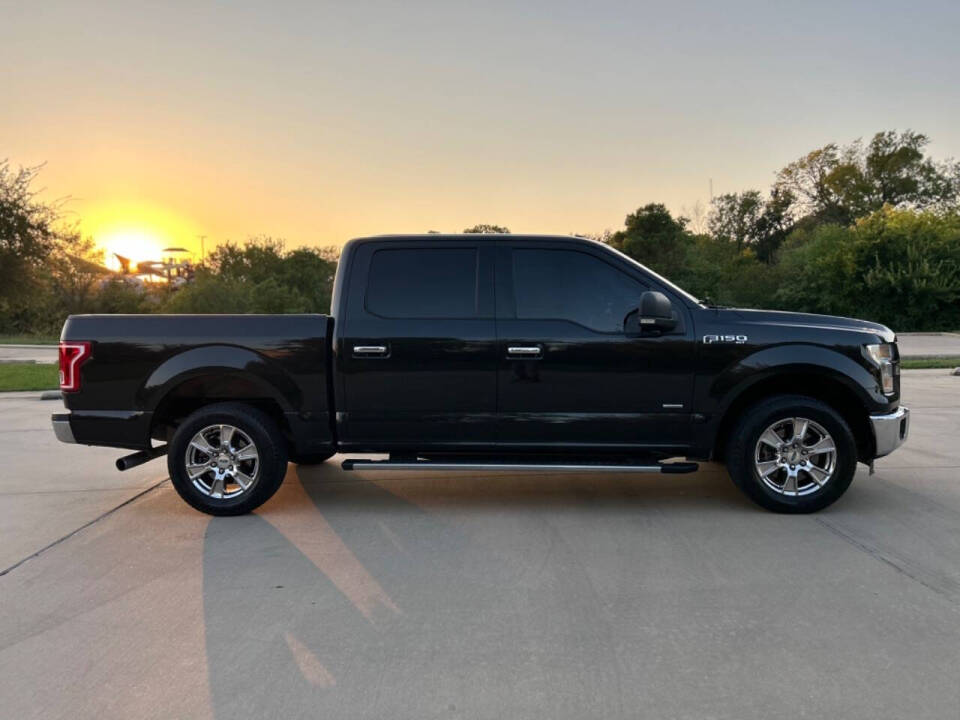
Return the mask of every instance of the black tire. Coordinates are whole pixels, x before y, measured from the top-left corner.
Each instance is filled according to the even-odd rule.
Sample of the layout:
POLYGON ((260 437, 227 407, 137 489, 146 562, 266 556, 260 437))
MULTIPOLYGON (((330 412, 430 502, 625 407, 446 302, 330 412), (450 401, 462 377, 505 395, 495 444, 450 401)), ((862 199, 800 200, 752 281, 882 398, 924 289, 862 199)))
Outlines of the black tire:
MULTIPOLYGON (((287 444, 276 424, 269 416, 254 407, 242 403, 226 402, 206 406, 191 414, 177 429, 171 441, 167 457, 168 468, 172 484, 183 499, 197 510, 214 516, 231 516, 249 513, 267 501, 279 489, 287 470, 287 444), (231 425, 244 434, 254 443, 258 456, 258 463, 253 483, 234 497, 211 497, 196 487, 188 475, 186 452, 195 435, 205 428, 220 424, 231 425)), ((207 481, 200 477, 201 485, 207 481)))
MULTIPOLYGON (((730 433, 726 450, 727 469, 735 485, 757 504, 771 511, 783 513, 808 513, 820 510, 835 502, 846 491, 853 479, 857 462, 856 442, 850 427, 840 414, 825 403, 809 397, 797 395, 779 395, 764 400, 748 408, 743 412, 730 433), (833 474, 818 488, 814 487, 808 494, 783 494, 769 487, 761 478, 754 461, 761 433, 780 420, 786 421, 794 417, 806 418, 818 424, 831 435, 836 452, 833 474)), ((809 485, 813 476, 803 476, 809 485)))
POLYGON ((322 464, 323 463, 335 454, 331 452, 326 453, 307 453, 291 456, 290 461, 298 465, 305 465, 305 466, 322 464))

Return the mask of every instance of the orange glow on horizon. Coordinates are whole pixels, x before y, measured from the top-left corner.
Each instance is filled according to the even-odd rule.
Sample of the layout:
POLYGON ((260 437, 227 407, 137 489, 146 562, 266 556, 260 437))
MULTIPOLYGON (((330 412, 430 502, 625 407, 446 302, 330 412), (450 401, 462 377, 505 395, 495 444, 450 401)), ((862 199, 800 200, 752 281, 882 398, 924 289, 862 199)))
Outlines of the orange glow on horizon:
POLYGON ((132 268, 142 261, 161 261, 167 254, 162 251, 169 247, 183 247, 193 254, 197 251, 196 232, 190 223, 168 211, 152 207, 127 204, 96 208, 85 214, 83 225, 84 232, 92 236, 98 247, 104 251, 104 265, 112 270, 121 270, 121 264, 116 255, 130 259, 132 268))

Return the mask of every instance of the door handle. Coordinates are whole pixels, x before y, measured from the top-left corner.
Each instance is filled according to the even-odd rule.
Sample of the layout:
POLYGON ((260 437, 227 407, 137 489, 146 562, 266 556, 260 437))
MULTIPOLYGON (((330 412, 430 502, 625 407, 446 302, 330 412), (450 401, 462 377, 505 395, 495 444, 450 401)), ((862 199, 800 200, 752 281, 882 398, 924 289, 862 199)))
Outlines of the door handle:
POLYGON ((386 345, 355 345, 353 348, 353 354, 361 356, 386 356, 388 349, 386 345))
POLYGON ((533 346, 508 346, 507 350, 508 356, 517 357, 524 357, 528 358, 533 357, 538 357, 541 355, 542 349, 538 344, 533 346))

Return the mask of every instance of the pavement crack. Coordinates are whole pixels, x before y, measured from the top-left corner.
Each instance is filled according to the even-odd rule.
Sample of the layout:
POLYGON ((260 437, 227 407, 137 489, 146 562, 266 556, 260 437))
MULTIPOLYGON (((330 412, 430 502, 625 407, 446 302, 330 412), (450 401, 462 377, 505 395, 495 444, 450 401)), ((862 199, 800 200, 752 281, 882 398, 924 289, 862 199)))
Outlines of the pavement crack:
POLYGON ((892 557, 878 548, 860 539, 817 516, 814 520, 838 537, 868 555, 892 568, 899 573, 946 599, 952 604, 957 605, 957 589, 954 583, 947 578, 943 578, 944 582, 940 583, 922 576, 930 574, 919 568, 912 568, 909 561, 892 557))
POLYGON ((4 576, 29 561, 38 557, 49 550, 97 523, 138 499, 144 496, 157 488, 169 479, 165 478, 146 488, 119 504, 56 540, 48 544, 39 550, 24 558, 12 565, 0 571, 0 577, 4 576))

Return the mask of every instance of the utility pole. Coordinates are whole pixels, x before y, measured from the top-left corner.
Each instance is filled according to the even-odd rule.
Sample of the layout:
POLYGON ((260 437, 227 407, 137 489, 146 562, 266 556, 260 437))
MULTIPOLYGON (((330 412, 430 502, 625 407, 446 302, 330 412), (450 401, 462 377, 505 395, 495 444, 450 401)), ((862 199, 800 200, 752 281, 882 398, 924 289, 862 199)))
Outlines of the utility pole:
POLYGON ((197 237, 199 238, 201 246, 201 264, 205 259, 205 239, 208 235, 198 235, 197 237))
POLYGON ((713 181, 711 177, 709 180, 709 194, 711 202, 712 204, 713 198, 713 181))

